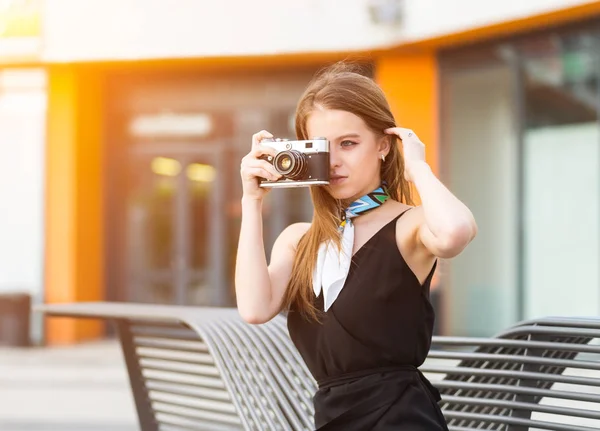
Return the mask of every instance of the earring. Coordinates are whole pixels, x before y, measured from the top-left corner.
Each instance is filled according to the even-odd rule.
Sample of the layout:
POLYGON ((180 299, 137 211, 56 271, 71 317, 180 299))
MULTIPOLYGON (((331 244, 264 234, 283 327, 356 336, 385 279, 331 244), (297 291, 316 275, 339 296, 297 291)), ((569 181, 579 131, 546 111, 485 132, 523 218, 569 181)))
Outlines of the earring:
POLYGON ((383 154, 381 154, 381 158, 384 163, 385 161, 385 155, 383 154))

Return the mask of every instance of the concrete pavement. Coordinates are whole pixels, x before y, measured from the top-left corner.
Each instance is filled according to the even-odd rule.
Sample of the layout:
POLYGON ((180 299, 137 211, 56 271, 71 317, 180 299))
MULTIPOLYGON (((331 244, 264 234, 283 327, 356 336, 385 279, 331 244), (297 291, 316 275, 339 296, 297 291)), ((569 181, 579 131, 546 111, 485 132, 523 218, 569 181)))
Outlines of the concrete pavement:
POLYGON ((118 343, 111 340, 66 347, 40 348, 25 349, 0 347, 0 430, 5 431, 139 431, 133 398, 130 392, 124 361, 118 343))

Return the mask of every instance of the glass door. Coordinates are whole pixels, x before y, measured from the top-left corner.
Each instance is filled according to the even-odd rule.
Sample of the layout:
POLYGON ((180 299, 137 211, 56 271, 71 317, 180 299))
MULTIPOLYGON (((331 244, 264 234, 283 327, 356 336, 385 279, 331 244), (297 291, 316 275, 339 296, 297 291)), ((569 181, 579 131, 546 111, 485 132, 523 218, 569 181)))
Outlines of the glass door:
POLYGON ((220 151, 191 145, 178 146, 145 144, 134 148, 130 154, 130 177, 126 213, 126 260, 129 301, 169 304, 225 306, 228 296, 225 268, 226 226, 223 186, 221 181, 222 163, 220 151))

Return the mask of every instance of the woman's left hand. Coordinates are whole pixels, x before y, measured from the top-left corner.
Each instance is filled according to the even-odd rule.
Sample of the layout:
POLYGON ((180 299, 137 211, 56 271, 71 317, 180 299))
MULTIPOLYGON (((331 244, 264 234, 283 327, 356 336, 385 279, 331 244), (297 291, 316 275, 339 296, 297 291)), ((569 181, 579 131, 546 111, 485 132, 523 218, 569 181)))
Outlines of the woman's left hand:
POLYGON ((385 133, 398 136, 402 142, 405 170, 404 176, 407 181, 412 181, 412 173, 413 168, 422 164, 426 163, 425 158, 425 146, 411 129, 396 127, 385 129, 385 133))

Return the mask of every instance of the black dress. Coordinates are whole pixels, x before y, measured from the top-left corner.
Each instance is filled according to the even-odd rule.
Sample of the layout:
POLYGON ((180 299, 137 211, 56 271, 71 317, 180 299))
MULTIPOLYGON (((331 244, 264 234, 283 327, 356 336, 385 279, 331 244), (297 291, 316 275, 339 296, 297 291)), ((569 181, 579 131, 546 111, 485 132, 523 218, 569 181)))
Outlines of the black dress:
MULTIPOLYGON (((313 398, 315 410, 315 425, 318 431, 388 430, 425 431, 449 430, 437 402, 441 399, 439 393, 417 368, 423 363, 429 351, 434 321, 434 311, 429 301, 429 288, 435 265, 422 286, 398 250, 395 234, 396 222, 401 213, 375 234, 354 254, 345 286, 327 312, 323 313, 320 323, 309 321, 292 308, 288 315, 288 330, 293 341, 320 387, 313 398)), ((323 311, 323 293, 316 298, 316 306, 323 311)))

